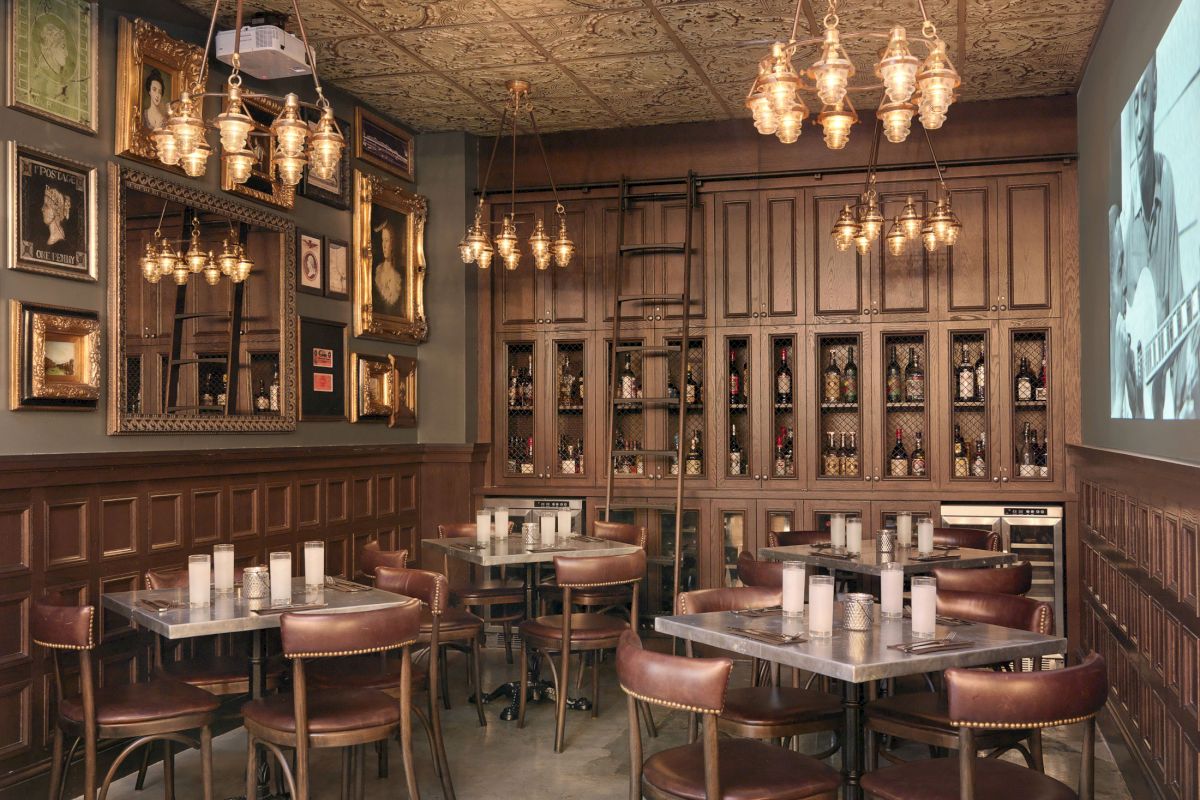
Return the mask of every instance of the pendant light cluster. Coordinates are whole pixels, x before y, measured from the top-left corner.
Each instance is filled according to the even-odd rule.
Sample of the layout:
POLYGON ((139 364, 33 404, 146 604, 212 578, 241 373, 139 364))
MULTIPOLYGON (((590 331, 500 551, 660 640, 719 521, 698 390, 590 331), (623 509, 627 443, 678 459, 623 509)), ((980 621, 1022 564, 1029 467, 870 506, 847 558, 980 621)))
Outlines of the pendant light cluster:
MULTIPOLYGON (((759 133, 775 136, 786 145, 798 140, 810 111, 800 91, 808 89, 814 90, 821 105, 814 121, 823 128, 825 145, 834 151, 846 147, 852 126, 860 120, 849 96, 850 82, 856 70, 843 45, 837 12, 838 0, 829 0, 822 38, 799 40, 795 39, 801 17, 803 0, 797 0, 790 40, 773 43, 770 54, 759 63, 758 74, 745 101, 759 133), (803 73, 812 84, 807 86, 792 62, 799 47, 817 44, 821 47, 818 59, 803 73)), ((921 42, 929 52, 923 61, 912 54, 905 28, 895 24, 887 35, 879 32, 852 33, 847 38, 876 38, 888 40, 875 67, 875 74, 882 82, 884 96, 876 112, 889 142, 901 143, 908 137, 914 115, 928 131, 942 126, 961 80, 947 56, 945 42, 938 36, 936 26, 928 19, 922 1, 917 0, 922 16, 921 42)))
POLYGON ((528 236, 528 246, 537 270, 548 270, 552 261, 560 268, 568 267, 575 252, 575 247, 567 232, 565 209, 559 199, 557 190, 537 125, 533 107, 529 99, 530 84, 523 80, 510 80, 505 84, 509 95, 497 132, 473 222, 459 245, 460 255, 465 264, 476 263, 480 269, 488 269, 495 257, 499 257, 507 270, 517 270, 522 256, 516 228, 516 188, 518 115, 523 111, 528 113, 532 130, 544 162, 555 202, 555 212, 558 218, 557 236, 552 240, 543 219, 536 219, 533 232, 528 236), (510 212, 503 217, 499 233, 493 239, 489 238, 490 224, 485 221, 485 201, 488 182, 498 147, 511 114, 512 150, 510 212))
POLYGON ((240 72, 240 48, 243 8, 243 0, 237 0, 232 70, 223 93, 204 92, 208 58, 222 1, 215 0, 203 61, 196 86, 182 92, 179 100, 170 104, 166 121, 150 135, 162 164, 180 166, 189 177, 203 176, 213 151, 207 139, 206 130, 214 126, 219 132, 221 155, 231 181, 240 184, 247 180, 259 158, 249 146, 251 135, 269 139, 265 146, 274 148, 271 160, 279 181, 289 186, 297 186, 306 166, 315 177, 328 180, 334 176, 346 142, 335 121, 332 107, 324 95, 316 70, 315 53, 309 45, 296 0, 292 4, 312 75, 317 97, 316 104, 302 103, 296 94, 290 92, 281 100, 270 95, 244 92, 240 72), (243 102, 247 98, 268 98, 282 103, 282 109, 267 132, 259 130, 255 120, 246 112, 243 102), (218 96, 224 98, 223 111, 210 123, 203 118, 203 97, 218 96), (302 107, 313 108, 320 113, 319 121, 312 127, 299 116, 302 107))
POLYGON ((254 265, 231 228, 230 235, 224 241, 220 253, 216 254, 211 250, 205 251, 200 240, 200 226, 198 217, 193 217, 191 234, 187 251, 183 252, 162 234, 161 221, 154 234, 154 241, 147 241, 141 263, 143 276, 148 283, 157 284, 163 277, 172 276, 176 285, 185 285, 192 275, 202 273, 207 283, 212 286, 217 285, 224 276, 234 284, 244 282, 251 275, 254 265))

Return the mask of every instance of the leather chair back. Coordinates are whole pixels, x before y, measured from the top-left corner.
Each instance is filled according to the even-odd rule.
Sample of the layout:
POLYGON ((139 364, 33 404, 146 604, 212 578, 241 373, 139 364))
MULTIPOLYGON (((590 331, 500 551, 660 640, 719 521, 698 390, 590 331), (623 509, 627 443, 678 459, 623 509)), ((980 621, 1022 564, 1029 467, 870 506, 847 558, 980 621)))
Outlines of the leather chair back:
POLYGON ((647 532, 645 527, 631 524, 599 521, 593 523, 593 535, 598 538, 634 545, 645 548, 647 541, 647 532))
POLYGON ((359 572, 370 578, 375 578, 379 567, 387 566, 402 569, 406 567, 408 555, 407 549, 388 551, 381 550, 378 540, 367 543, 359 552, 359 572))
POLYGON ((414 598, 428 606, 432 614, 439 615, 445 611, 449 593, 448 580, 444 575, 430 571, 384 566, 380 566, 376 573, 375 586, 381 590, 414 598))
POLYGON ((831 535, 829 531, 815 530, 807 530, 803 531, 769 531, 768 536, 768 547, 805 545, 831 541, 831 535))
POLYGON ((562 588, 584 588, 632 583, 642 580, 645 576, 646 568, 646 556, 644 551, 638 551, 633 553, 609 556, 573 557, 554 557, 554 564, 557 583, 562 588))
POLYGON ((781 591, 783 579, 783 562, 777 561, 759 561, 747 550, 739 554, 737 565, 737 576, 745 586, 772 588, 781 591))
POLYGON ((171 567, 167 568, 160 568, 148 569, 145 574, 145 587, 150 590, 169 589, 187 589, 189 584, 189 574, 186 568, 171 567))
POLYGON ((933 533, 934 544, 998 552, 1000 551, 1000 539, 997 533, 988 529, 983 529, 935 527, 933 533))
POLYGON ((724 707, 725 696, 733 661, 727 658, 687 658, 644 650, 637 634, 630 630, 622 634, 617 650, 616 667, 620 684, 626 692, 643 701, 703 714, 720 714, 724 707))
POLYGON ((1054 629, 1054 613, 1051 603, 1015 595, 976 592, 944 591, 939 584, 937 594, 937 614, 1010 628, 1050 635, 1054 629))
POLYGON ((768 587, 744 587, 703 589, 678 594, 676 612, 680 614, 695 614, 722 611, 747 610, 778 606, 782 600, 781 589, 768 587))
POLYGON ((358 612, 336 613, 285 613, 281 616, 280 625, 283 653, 287 658, 300 659, 327 657, 379 652, 405 647, 416 640, 420 629, 420 601, 414 600, 399 606, 358 612))
POLYGON ((1032 586, 1032 565, 1026 561, 1015 565, 992 568, 970 569, 936 568, 932 573, 936 579, 939 592, 944 590, 1017 595, 1026 595, 1032 586))
MULTIPOLYGON (((458 523, 442 524, 438 525, 438 537, 441 539, 452 538, 475 538, 477 529, 475 521, 474 522, 458 523)), ((512 535, 517 523, 514 519, 510 518, 508 528, 508 535, 512 535)))
POLYGON ((1108 689, 1105 662, 1099 654, 1092 653, 1079 665, 1057 670, 1009 673, 972 669, 948 668, 944 674, 950 717, 954 725, 975 728, 1033 728, 1052 727, 1090 719, 1105 705, 1108 689))
POLYGON ((63 595, 53 591, 33 603, 30 612, 30 634, 35 643, 48 648, 63 650, 91 650, 95 647, 94 626, 95 609, 91 606, 71 604, 63 595))

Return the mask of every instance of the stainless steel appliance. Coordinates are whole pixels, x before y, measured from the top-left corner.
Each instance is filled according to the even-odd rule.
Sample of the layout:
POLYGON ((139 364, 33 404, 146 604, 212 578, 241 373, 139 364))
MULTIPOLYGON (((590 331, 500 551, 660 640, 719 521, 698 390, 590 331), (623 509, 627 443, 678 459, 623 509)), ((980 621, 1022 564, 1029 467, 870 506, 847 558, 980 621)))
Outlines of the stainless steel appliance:
POLYGON ((577 533, 583 533, 582 526, 584 519, 584 500, 580 498, 491 497, 485 497, 481 504, 483 509, 493 509, 506 506, 509 510, 509 519, 516 522, 516 532, 520 533, 520 525, 522 521, 536 522, 540 512, 567 510, 572 511, 572 530, 577 533))
POLYGON ((1064 578, 1063 565, 1063 507, 1059 504, 971 504, 943 503, 940 507, 940 526, 948 527, 987 528, 1000 534, 1003 550, 1017 554, 1020 559, 1029 561, 1033 567, 1033 586, 1028 596, 1053 603, 1056 633, 1065 636, 1064 578))

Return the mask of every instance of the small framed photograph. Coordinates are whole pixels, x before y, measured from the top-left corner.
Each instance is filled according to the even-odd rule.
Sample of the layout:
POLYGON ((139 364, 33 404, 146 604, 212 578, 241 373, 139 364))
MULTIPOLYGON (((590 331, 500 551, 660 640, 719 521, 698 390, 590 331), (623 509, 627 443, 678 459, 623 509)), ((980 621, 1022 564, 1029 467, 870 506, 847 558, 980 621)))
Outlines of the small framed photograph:
POLYGON ((10 408, 14 410, 35 409, 94 410, 98 406, 101 378, 101 331, 98 313, 88 310, 65 308, 12 300, 10 304, 10 385, 10 408))
POLYGON ((97 281, 96 250, 96 168, 9 141, 7 159, 9 165, 11 206, 8 217, 14 221, 10 233, 9 268, 86 281, 97 281))
MULTIPOLYGON (((328 178, 317 178, 306 167, 300 187, 300 193, 304 197, 338 209, 346 210, 350 204, 351 178, 351 157, 352 129, 349 123, 341 119, 336 119, 336 123, 347 145, 342 151, 342 155, 332 176, 328 178)), ((310 127, 315 127, 320 113, 304 107, 302 117, 309 123, 310 127)))
POLYGON ((354 132, 355 153, 356 157, 395 176, 410 182, 415 180, 415 161, 414 138, 411 133, 361 107, 356 107, 354 132))
POLYGON ((417 358, 389 354, 388 358, 392 369, 396 395, 388 421, 389 427, 412 428, 417 427, 417 358))
POLYGON ((302 292, 319 295, 324 295, 324 245, 323 236, 302 232, 297 232, 297 290, 302 292))
POLYGON ((354 353, 351 358, 352 390, 353 401, 351 407, 350 421, 354 423, 368 421, 389 422, 394 409, 396 393, 395 380, 395 372, 388 356, 354 353))
POLYGON ((325 287, 325 295, 331 298, 343 300, 348 300, 350 296, 350 285, 349 244, 343 240, 327 239, 325 264, 326 268, 325 287))
POLYGON ((345 361, 348 348, 347 323, 311 318, 300 318, 297 327, 297 349, 300 366, 300 421, 346 420, 346 378, 348 371, 345 361))
POLYGON ((88 134, 97 132, 98 5, 88 0, 12 0, 8 5, 7 31, 6 100, 8 106, 88 134))

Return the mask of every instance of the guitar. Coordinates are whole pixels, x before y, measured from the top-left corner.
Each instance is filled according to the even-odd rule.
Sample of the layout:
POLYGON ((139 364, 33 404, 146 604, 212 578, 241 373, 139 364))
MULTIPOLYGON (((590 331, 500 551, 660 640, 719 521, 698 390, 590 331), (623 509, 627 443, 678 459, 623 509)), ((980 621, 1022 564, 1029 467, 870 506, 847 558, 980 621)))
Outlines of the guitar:
POLYGON ((1151 384, 1170 367, 1185 338, 1200 322, 1200 285, 1195 286, 1156 327, 1151 320, 1155 319, 1155 292, 1154 283, 1147 269, 1139 282, 1126 319, 1137 372, 1141 377, 1147 408, 1151 408, 1151 384))

